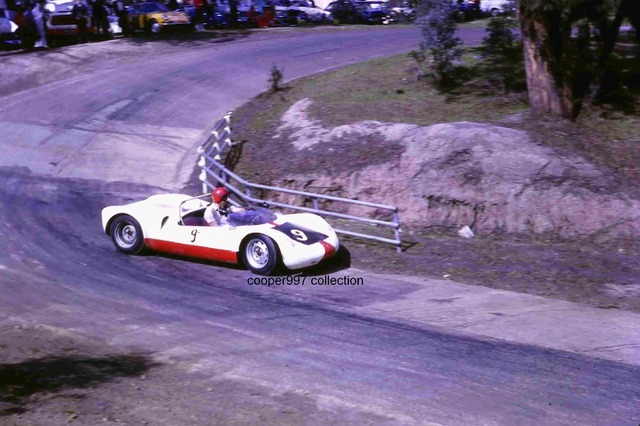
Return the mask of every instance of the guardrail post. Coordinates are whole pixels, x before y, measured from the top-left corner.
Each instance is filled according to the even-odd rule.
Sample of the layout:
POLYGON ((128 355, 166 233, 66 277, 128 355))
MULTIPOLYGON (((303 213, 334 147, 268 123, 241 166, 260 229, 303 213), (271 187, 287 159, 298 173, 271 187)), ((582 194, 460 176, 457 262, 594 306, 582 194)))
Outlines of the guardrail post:
POLYGON ((400 238, 400 229, 399 216, 397 208, 396 208, 393 213, 393 219, 396 224, 396 226, 394 229, 395 238, 399 243, 397 247, 397 251, 399 254, 402 250, 400 243, 401 239, 400 238))
POLYGON ((317 198, 313 198, 313 205, 315 210, 319 210, 319 203, 317 198))
POLYGON ((199 179, 202 183, 202 192, 204 193, 208 192, 207 178, 207 174, 205 170, 202 170, 199 176, 199 179))
POLYGON ((199 162, 198 160, 198 165, 201 169, 201 172, 199 176, 199 179, 202 183, 202 192, 205 193, 209 190, 208 189, 206 182, 207 178, 207 174, 205 169, 206 165, 206 159, 203 154, 205 150, 201 147, 199 147, 197 151, 200 155, 199 162))

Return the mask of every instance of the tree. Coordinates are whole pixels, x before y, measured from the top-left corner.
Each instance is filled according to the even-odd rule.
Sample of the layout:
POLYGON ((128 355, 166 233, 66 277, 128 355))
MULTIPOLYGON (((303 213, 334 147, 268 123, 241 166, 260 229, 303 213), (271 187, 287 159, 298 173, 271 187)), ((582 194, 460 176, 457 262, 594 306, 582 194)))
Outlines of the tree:
POLYGON ((503 94, 515 91, 526 91, 526 86, 524 79, 524 69, 522 53, 522 44, 515 31, 519 25, 515 17, 515 0, 510 0, 505 7, 506 13, 490 18, 487 27, 487 33, 480 48, 484 57, 478 70, 492 88, 500 90, 503 94))
POLYGON ((579 113, 585 98, 596 91, 605 66, 614 49, 623 19, 628 18, 636 30, 640 30, 640 8, 635 7, 636 0, 520 0, 519 10, 524 52, 526 75, 531 107, 534 114, 552 113, 574 120, 579 113), (598 37, 593 37, 594 29, 598 31, 598 37))
POLYGON ((422 38, 420 49, 429 53, 432 58, 432 63, 435 79, 439 83, 445 85, 451 81, 455 72, 455 63, 460 60, 461 52, 459 46, 461 42, 459 38, 455 37, 456 24, 453 18, 453 12, 451 0, 419 0, 417 9, 418 13, 418 17, 415 24, 421 29, 422 38))

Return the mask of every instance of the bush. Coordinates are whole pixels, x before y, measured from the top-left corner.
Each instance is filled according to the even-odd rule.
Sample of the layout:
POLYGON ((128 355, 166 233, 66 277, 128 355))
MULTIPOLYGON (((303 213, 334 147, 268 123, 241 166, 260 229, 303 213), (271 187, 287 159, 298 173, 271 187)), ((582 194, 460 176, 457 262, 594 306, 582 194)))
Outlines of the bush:
POLYGON ((495 90, 503 93, 518 92, 526 90, 526 82, 522 44, 521 40, 515 35, 514 30, 518 24, 515 18, 508 15, 504 15, 491 18, 487 27, 487 35, 483 40, 481 49, 484 59, 479 68, 481 76, 486 79, 490 86, 495 90))
POLYGON ((422 0, 418 5, 418 17, 415 24, 421 29, 422 39, 420 49, 430 54, 432 60, 430 65, 435 81, 441 86, 449 86, 455 83, 456 65, 461 56, 460 39, 455 36, 456 24, 453 18, 453 10, 450 0, 422 0))
POLYGON ((283 77, 283 70, 281 70, 274 64, 271 69, 270 71, 270 75, 268 81, 270 85, 272 92, 276 92, 281 90, 280 83, 282 81, 283 77))

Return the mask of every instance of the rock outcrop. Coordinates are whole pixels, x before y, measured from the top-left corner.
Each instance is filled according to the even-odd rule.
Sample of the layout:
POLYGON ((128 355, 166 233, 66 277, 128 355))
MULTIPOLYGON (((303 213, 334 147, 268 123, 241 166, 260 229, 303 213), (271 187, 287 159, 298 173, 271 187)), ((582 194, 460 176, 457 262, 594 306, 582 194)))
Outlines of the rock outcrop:
POLYGON ((296 182, 297 189, 333 188, 332 194, 392 204, 399 206, 402 223, 418 227, 460 227, 468 224, 476 233, 550 233, 562 237, 623 236, 640 237, 640 199, 637 194, 629 193, 613 172, 597 166, 578 156, 559 153, 553 149, 533 143, 526 132, 490 125, 466 122, 439 124, 426 127, 368 121, 329 129, 310 119, 306 113, 311 101, 302 99, 284 115, 276 137, 288 137, 297 151, 313 150, 339 163, 344 155, 331 157, 337 146, 343 153, 359 140, 375 137, 376 145, 367 155, 385 155, 384 145, 404 147, 381 163, 373 158, 372 165, 354 168, 344 167, 329 174, 321 170, 288 176, 288 182, 296 182))

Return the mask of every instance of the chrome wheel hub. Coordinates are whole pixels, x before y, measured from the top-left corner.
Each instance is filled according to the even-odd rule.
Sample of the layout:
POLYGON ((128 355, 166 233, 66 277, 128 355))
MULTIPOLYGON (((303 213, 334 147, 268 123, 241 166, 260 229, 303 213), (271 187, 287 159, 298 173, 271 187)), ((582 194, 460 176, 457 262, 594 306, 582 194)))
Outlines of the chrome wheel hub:
POLYGON ((252 240, 247 246, 246 250, 248 262, 252 264, 250 265, 256 268, 262 268, 268 263, 269 259, 269 253, 268 249, 266 245, 263 241, 259 240, 252 240))

